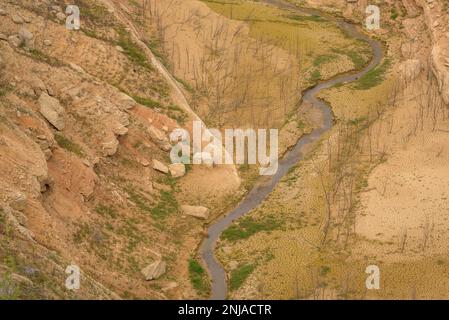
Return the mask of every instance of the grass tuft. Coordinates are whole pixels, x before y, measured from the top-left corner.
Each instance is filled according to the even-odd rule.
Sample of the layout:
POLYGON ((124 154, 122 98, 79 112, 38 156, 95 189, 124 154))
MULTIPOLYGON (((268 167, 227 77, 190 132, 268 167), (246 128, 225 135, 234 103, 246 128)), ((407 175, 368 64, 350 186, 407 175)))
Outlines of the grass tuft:
POLYGON ((117 28, 117 32, 119 36, 119 41, 118 39, 117 43, 124 51, 124 52, 132 62, 149 70, 153 70, 153 68, 149 62, 146 55, 143 51, 138 45, 133 42, 129 34, 125 29, 121 28, 117 28))
POLYGON ((96 212, 105 217, 107 217, 116 218, 118 214, 116 209, 103 205, 99 205, 95 208, 95 212, 96 212))
POLYGON ((66 137, 61 134, 55 134, 55 139, 59 146, 64 149, 81 157, 83 157, 84 153, 81 147, 66 137))
POLYGON ((359 79, 352 87, 358 90, 366 90, 374 87, 380 84, 381 84, 385 77, 385 75, 389 68, 392 62, 388 59, 386 59, 382 64, 371 70, 359 79))
POLYGON ((243 217, 239 223, 231 226, 222 233, 222 239, 231 241, 235 241, 248 238, 257 233, 263 231, 270 231, 281 228, 281 224, 271 217, 266 218, 264 221, 257 221, 251 217, 243 217))

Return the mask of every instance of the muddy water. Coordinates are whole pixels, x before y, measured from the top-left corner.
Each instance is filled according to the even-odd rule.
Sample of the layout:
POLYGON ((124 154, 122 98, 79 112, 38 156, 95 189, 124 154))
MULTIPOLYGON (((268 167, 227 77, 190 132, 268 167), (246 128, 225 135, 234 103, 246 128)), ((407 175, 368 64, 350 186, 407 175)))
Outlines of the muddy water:
POLYGON ((365 69, 358 73, 346 74, 321 83, 303 93, 303 101, 311 104, 312 107, 322 114, 322 120, 320 126, 316 128, 309 134, 302 137, 296 144, 279 162, 279 168, 275 175, 267 177, 261 177, 254 187, 238 205, 236 208, 210 225, 208 232, 208 236, 203 242, 200 248, 200 253, 207 267, 207 269, 212 281, 212 286, 211 299, 216 300, 223 300, 227 298, 227 278, 226 273, 214 254, 216 243, 222 232, 230 226, 232 222, 259 206, 275 187, 288 170, 303 159, 306 147, 319 140, 321 136, 331 128, 333 123, 333 116, 330 106, 323 101, 316 98, 316 94, 320 91, 338 84, 355 81, 379 64, 383 56, 381 43, 366 36, 360 31, 359 27, 346 22, 339 18, 324 16, 321 12, 314 10, 298 8, 281 0, 264 0, 266 2, 284 9, 292 10, 299 14, 312 14, 322 16, 327 19, 336 23, 351 37, 365 40, 371 45, 373 52, 373 59, 365 69))

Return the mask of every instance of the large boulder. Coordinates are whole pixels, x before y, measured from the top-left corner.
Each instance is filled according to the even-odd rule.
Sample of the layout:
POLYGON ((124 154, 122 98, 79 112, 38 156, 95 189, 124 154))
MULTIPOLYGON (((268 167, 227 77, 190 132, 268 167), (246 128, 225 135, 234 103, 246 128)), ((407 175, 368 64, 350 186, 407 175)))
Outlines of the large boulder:
POLYGON ((21 42, 26 48, 33 49, 34 47, 34 36, 29 30, 25 28, 21 28, 18 34, 19 39, 20 37, 21 42))
POLYGON ((202 219, 208 219, 210 211, 208 208, 202 206, 198 206, 182 205, 181 208, 182 212, 186 215, 187 215, 202 219))
POLYGON ((153 169, 154 169, 162 173, 167 174, 169 171, 168 167, 161 162, 155 159, 153 159, 153 169))
POLYGON ((40 107, 39 111, 45 118, 49 122, 58 130, 63 130, 65 126, 63 116, 65 111, 63 107, 62 107, 57 99, 50 96, 47 93, 43 92, 40 97, 38 101, 40 107))
POLYGON ((116 153, 118 148, 119 142, 115 137, 112 137, 108 140, 107 141, 102 143, 102 147, 103 155, 108 156, 112 156, 116 153))
POLYGON ((118 136, 122 136, 126 134, 128 132, 128 128, 127 127, 120 123, 116 123, 114 127, 112 129, 113 133, 118 136))
POLYGON ((171 145, 165 133, 162 131, 151 125, 150 125, 148 129, 148 132, 150 135, 151 140, 162 150, 165 151, 170 151, 171 149, 171 145))
POLYGON ((24 19, 20 16, 16 14, 13 14, 11 18, 14 23, 18 24, 22 24, 24 23, 24 19))
POLYGON ((66 20, 66 15, 64 13, 60 12, 59 11, 56 15, 56 17, 59 21, 63 21, 66 20))
POLYGON ((157 279, 163 275, 166 271, 166 264, 163 260, 158 260, 149 265, 143 269, 142 268, 141 272, 144 276, 146 281, 157 279))
POLYGON ((173 164, 169 165, 169 169, 171 176, 177 178, 177 177, 181 177, 185 175, 186 171, 185 165, 182 163, 175 163, 177 164, 173 164))

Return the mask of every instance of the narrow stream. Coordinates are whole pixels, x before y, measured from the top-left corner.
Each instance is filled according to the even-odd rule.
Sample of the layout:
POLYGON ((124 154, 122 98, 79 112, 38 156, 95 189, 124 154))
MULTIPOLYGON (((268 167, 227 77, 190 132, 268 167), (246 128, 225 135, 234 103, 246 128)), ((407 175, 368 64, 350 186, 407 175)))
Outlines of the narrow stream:
POLYGON ((303 101, 311 104, 313 108, 322 114, 322 123, 309 134, 302 137, 296 144, 279 162, 279 167, 277 173, 272 176, 261 177, 254 187, 238 205, 236 208, 210 225, 208 232, 208 236, 203 242, 200 248, 200 253, 206 265, 212 281, 211 295, 211 299, 216 300, 223 300, 227 298, 227 277, 224 269, 214 255, 216 244, 222 233, 225 230, 231 225, 233 221, 243 216, 260 205, 271 192, 284 175, 286 175, 289 169, 303 159, 305 147, 319 140, 321 136, 331 128, 333 123, 333 118, 331 107, 323 101, 316 98, 316 94, 320 91, 341 83, 345 83, 355 81, 379 64, 383 58, 382 47, 381 43, 368 37, 359 30, 359 27, 349 23, 340 18, 330 17, 316 10, 298 8, 281 0, 265 0, 265 2, 276 6, 283 9, 288 9, 294 11, 299 14, 310 14, 322 16, 326 19, 337 23, 346 33, 354 38, 365 40, 371 45, 373 52, 373 59, 365 69, 357 73, 346 74, 321 83, 303 93, 303 101))

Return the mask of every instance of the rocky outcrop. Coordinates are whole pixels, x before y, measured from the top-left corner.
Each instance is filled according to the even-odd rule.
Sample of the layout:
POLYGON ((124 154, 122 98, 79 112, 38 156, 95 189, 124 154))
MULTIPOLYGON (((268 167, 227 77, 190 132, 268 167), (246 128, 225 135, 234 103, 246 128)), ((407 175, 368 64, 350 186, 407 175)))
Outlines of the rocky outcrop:
POLYGON ((18 36, 21 42, 21 46, 23 44, 25 48, 32 49, 34 49, 34 36, 29 30, 25 28, 21 28, 18 34, 18 36))
POLYGON ((64 118, 63 116, 65 111, 63 107, 62 107, 57 99, 50 96, 45 92, 40 95, 39 102, 40 107, 39 112, 43 115, 46 120, 52 124, 55 128, 59 130, 63 130, 65 126, 64 122, 64 118))
POLYGON ((191 216, 202 219, 208 219, 209 217, 210 210, 207 208, 202 206, 198 206, 182 205, 181 208, 181 212, 182 210, 183 214, 191 216))
POLYGON ((171 144, 170 144, 168 139, 164 132, 151 125, 150 125, 148 129, 148 132, 150 135, 151 140, 162 150, 167 152, 171 150, 171 144))
POLYGON ((169 168, 161 162, 155 159, 153 159, 153 169, 154 169, 162 173, 167 174, 169 172, 169 168))
POLYGON ((103 155, 107 156, 111 156, 115 154, 116 153, 118 148, 119 142, 115 137, 112 137, 110 140, 102 143, 102 147, 103 155))
POLYGON ((169 165, 169 169, 171 176, 176 178, 181 177, 185 175, 186 171, 185 165, 182 163, 175 163, 177 164, 173 164, 169 165))
POLYGON ((25 22, 23 18, 20 16, 16 14, 13 14, 11 17, 12 21, 16 24, 23 24, 25 22))
POLYGON ((66 20, 66 15, 64 13, 60 12, 59 11, 56 15, 56 17, 59 21, 63 21, 66 20))
POLYGON ((118 106, 122 108, 124 110, 129 110, 135 107, 137 104, 135 100, 129 96, 122 92, 119 92, 117 95, 117 100, 118 106))
POLYGON ((8 37, 8 43, 12 46, 18 48, 21 44, 22 42, 19 36, 15 35, 12 35, 8 37))
POLYGON ((144 276, 146 281, 157 279, 161 277, 166 271, 166 264, 163 260, 158 260, 149 265, 143 269, 142 268, 141 272, 144 276))

